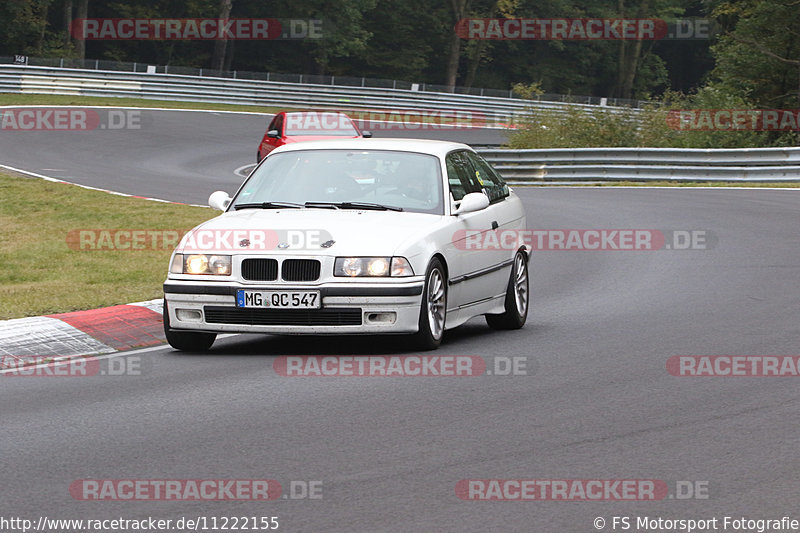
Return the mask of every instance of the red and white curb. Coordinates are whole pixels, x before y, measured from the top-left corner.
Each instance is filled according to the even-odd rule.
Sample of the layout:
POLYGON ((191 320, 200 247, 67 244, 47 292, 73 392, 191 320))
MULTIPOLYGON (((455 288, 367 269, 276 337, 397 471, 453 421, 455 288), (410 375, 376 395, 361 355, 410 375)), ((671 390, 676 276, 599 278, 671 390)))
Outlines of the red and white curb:
POLYGON ((17 359, 36 358, 65 358, 102 355, 139 348, 159 345, 165 342, 162 323, 163 301, 159 299, 91 310, 0 321, 0 370, 17 359))

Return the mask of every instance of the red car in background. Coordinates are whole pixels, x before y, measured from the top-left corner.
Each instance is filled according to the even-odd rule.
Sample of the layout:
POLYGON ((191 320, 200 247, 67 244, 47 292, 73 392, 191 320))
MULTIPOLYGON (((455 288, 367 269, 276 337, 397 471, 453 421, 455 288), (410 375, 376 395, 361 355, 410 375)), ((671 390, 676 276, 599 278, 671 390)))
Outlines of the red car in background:
POLYGON ((296 142, 337 138, 366 138, 371 137, 371 133, 367 131, 362 132, 351 118, 344 113, 333 111, 299 111, 295 112, 279 112, 271 121, 259 146, 257 154, 257 162, 259 162, 277 147, 296 142))

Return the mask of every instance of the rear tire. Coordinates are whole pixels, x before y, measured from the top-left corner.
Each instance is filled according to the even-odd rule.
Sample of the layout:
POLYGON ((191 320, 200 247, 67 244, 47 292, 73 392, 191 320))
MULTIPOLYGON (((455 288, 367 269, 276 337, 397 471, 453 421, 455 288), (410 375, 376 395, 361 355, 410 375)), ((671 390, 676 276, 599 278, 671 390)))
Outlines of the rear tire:
POLYGON ((527 257, 522 252, 518 251, 515 256, 505 298, 505 312, 501 314, 489 314, 485 315, 487 323, 491 328, 499 330, 509 330, 521 328, 526 322, 529 304, 529 282, 527 257))
POLYGON ((181 331, 170 330, 169 314, 166 301, 164 301, 163 318, 164 330, 167 341, 174 348, 181 351, 204 352, 208 350, 213 344, 216 338, 216 333, 181 331))
POLYGON ((412 336, 414 348, 425 351, 437 349, 441 344, 445 328, 447 304, 447 279, 443 265, 438 258, 434 258, 429 265, 426 274, 421 302, 418 326, 418 332, 412 336))

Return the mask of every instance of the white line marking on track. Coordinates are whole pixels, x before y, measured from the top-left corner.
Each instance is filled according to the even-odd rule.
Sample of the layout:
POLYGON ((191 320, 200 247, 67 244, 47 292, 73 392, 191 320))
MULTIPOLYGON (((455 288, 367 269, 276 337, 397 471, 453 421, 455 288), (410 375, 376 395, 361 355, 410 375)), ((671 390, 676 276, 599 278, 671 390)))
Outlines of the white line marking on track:
MULTIPOLYGON (((165 343, 155 346, 126 351, 121 351, 108 354, 64 357, 54 357, 51 362, 28 366, 24 367, 27 369, 42 368, 46 367, 61 366, 69 363, 74 359, 81 358, 95 360, 101 360, 132 355, 154 351, 161 349, 170 349, 169 345, 165 343)), ((19 367, 0 370, 0 374, 19 372, 19 367)), ((220 339, 238 336, 240 334, 230 333, 218 335, 217 338, 220 339)))
POLYGON ((247 178, 257 164, 252 164, 247 164, 237 168, 232 172, 236 175, 243 178, 247 178), (249 169, 247 168, 251 169, 245 173, 245 169, 249 169))
POLYGON ((152 201, 166 203, 192 206, 193 207, 208 207, 207 205, 193 204, 189 204, 162 199, 146 197, 99 188, 72 182, 61 179, 48 176, 6 165, 0 164, 1 168, 14 172, 38 178, 55 183, 63 183, 73 185, 84 189, 97 191, 119 196, 137 198, 152 201))
POLYGON ((262 116, 274 116, 274 113, 239 111, 208 110, 200 109, 163 108, 159 107, 145 107, 123 106, 95 106, 89 105, 85 106, 75 105, 55 105, 14 105, 0 106, 0 109, 31 108, 69 108, 92 109, 112 109, 135 110, 173 111, 190 112, 218 113, 231 114, 255 115, 262 116))

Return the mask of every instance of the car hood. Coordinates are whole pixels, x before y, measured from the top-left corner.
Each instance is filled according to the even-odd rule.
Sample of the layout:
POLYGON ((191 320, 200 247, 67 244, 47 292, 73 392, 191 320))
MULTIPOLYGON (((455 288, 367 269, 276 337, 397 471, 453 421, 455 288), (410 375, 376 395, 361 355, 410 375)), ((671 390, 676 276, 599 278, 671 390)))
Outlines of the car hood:
POLYGON ((227 212, 198 226, 185 235, 178 248, 180 252, 230 253, 300 255, 360 255, 381 256, 402 255, 409 246, 445 224, 445 216, 418 213, 364 210, 308 209, 249 209, 227 212))

